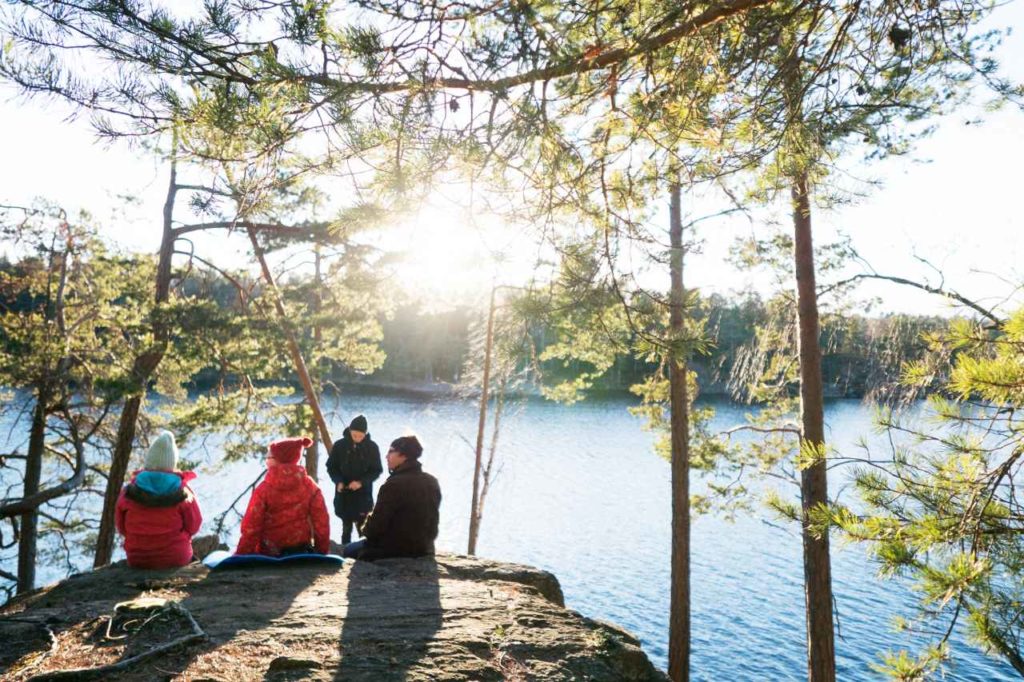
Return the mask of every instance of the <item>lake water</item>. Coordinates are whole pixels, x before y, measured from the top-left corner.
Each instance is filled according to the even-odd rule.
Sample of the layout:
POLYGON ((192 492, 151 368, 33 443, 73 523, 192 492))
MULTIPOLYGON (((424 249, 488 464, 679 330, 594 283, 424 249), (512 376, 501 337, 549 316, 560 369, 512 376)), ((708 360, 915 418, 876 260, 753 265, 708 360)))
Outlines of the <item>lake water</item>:
MULTIPOLYGON (((657 665, 666 667, 669 600, 670 512, 670 465, 652 453, 654 435, 642 430, 642 420, 627 413, 632 398, 604 398, 566 407, 534 399, 506 419, 499 443, 500 471, 488 499, 477 551, 481 556, 538 566, 554 573, 561 582, 568 606, 587 616, 616 623, 634 633, 657 665)), ((692 677, 696 680, 806 680, 801 545, 798 529, 750 518, 732 523, 704 516, 694 523, 692 535, 692 677)), ((444 493, 438 551, 465 552, 473 460, 477 416, 475 405, 453 399, 347 391, 332 406, 331 431, 339 438, 344 424, 357 413, 367 414, 371 436, 383 447, 402 432, 415 431, 425 444, 423 467, 438 477, 444 493)), ((884 679, 868 667, 882 651, 902 648, 912 641, 890 629, 893 617, 914 615, 915 597, 905 585, 878 579, 863 547, 833 542, 833 575, 840 630, 836 645, 839 680, 884 679)), ((258 475, 262 465, 254 461, 216 468, 217 452, 184 450, 189 456, 212 463, 201 467, 194 486, 209 521, 258 475)), ((949 680, 1019 680, 1011 666, 973 649, 960 636, 953 641, 949 680)), ((871 433, 871 410, 854 401, 834 401, 827 404, 828 441, 842 451, 851 451, 860 436, 871 433)), ((742 422, 746 407, 718 402, 715 426, 725 428, 742 422)), ((55 567, 39 571, 44 580, 57 578, 55 567)), ((320 482, 330 500, 330 482, 324 472, 320 482)), ((340 522, 335 518, 331 536, 340 539, 340 522)), ((841 472, 832 481, 833 487, 842 481, 841 472)))

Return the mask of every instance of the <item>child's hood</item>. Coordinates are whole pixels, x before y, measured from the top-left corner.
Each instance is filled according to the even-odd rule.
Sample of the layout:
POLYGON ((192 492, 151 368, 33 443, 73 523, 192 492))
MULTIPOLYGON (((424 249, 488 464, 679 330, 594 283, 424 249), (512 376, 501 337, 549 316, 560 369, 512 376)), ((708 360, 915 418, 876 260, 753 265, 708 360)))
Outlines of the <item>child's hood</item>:
POLYGON ((191 471, 175 471, 171 472, 161 471, 142 470, 135 473, 132 482, 140 488, 153 495, 166 495, 175 493, 190 481, 196 478, 196 474, 191 471))
POLYGON ((134 473, 130 483, 126 488, 125 493, 128 498, 145 506, 156 507, 172 506, 186 499, 188 494, 185 488, 188 482, 196 478, 195 473, 191 472, 142 470, 134 473))

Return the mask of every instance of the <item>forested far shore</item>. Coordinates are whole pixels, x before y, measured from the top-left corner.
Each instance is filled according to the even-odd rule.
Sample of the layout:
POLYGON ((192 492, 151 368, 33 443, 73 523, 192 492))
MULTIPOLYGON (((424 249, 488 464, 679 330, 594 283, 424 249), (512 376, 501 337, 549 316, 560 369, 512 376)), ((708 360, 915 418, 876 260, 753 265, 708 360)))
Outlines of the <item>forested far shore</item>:
MULTIPOLYGON (((926 335, 946 331, 954 318, 895 313, 873 316, 864 314, 838 313, 823 317, 821 336, 825 390, 828 397, 887 399, 898 384, 902 363, 918 359, 927 348, 926 335)), ((332 367, 331 378, 340 382, 392 388, 415 388, 448 383, 459 385, 469 352, 472 326, 480 323, 481 312, 465 306, 444 312, 420 312, 414 305, 400 308, 391 319, 382 320, 383 336, 381 347, 386 355, 382 368, 368 375, 332 367)), ((752 363, 758 353, 757 330, 769 325, 772 317, 769 304, 755 293, 729 298, 715 294, 702 301, 694 316, 704 320, 711 341, 705 353, 693 356, 689 366, 697 375, 701 395, 747 400, 744 366, 752 363)), ((610 369, 595 380, 591 391, 624 392, 646 379, 658 365, 635 355, 619 354, 610 369)), ((551 378, 573 376, 585 368, 579 360, 563 363, 549 360, 545 369, 551 378)), ((538 324, 533 333, 539 353, 551 342, 551 331, 538 324)))
MULTIPOLYGON (((379 326, 378 352, 384 359, 376 370, 327 358, 318 367, 321 382, 434 392, 463 385, 475 335, 487 312, 464 304, 440 311, 425 311, 417 304, 407 303, 379 312, 371 322, 379 326)), ((874 315, 845 311, 823 315, 821 333, 825 393, 828 397, 887 399, 898 382, 902 363, 918 359, 926 348, 926 336, 946 331, 955 318, 897 313, 874 315)), ((776 324, 778 306, 786 304, 780 298, 767 301, 752 292, 729 297, 717 294, 698 300, 692 316, 704 324, 709 342, 703 353, 693 355, 689 367, 696 372, 701 395, 747 400, 746 387, 759 354, 758 332, 776 324)), ((183 281, 180 293, 197 305, 210 304, 229 314, 242 314, 238 285, 215 272, 198 272, 183 281)), ((658 365, 635 353, 617 353, 610 368, 596 376, 588 390, 595 392, 626 392, 656 371, 658 365)), ((549 383, 569 378, 590 369, 585 361, 548 359, 536 363, 549 383)), ((13 313, 31 311, 43 303, 30 290, 5 287, 0 293, 0 305, 13 313)), ((44 264, 33 257, 15 262, 0 255, 0 271, 10 285, 44 264)), ((223 380, 224 365, 208 364, 192 374, 187 386, 193 390, 208 390, 223 380)), ((530 323, 531 352, 538 358, 555 342, 556 332, 542 320, 530 323)), ((294 303, 311 305, 316 284, 298 277, 287 283, 294 303)), ((527 375, 531 368, 525 356, 519 361, 527 375)), ((315 332, 311 325, 299 331, 310 338, 315 332)), ((322 314, 329 319, 332 313, 326 309, 322 314)), ((0 331, 5 344, 11 340, 0 331)), ((519 389, 532 392, 525 384, 519 389)))

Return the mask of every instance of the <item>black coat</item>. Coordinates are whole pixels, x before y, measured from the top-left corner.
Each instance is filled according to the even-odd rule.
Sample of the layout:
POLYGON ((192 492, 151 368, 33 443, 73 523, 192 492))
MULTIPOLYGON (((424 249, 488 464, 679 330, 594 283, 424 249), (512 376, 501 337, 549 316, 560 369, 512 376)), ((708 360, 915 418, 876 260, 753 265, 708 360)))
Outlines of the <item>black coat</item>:
POLYGON ((335 442, 330 452, 326 466, 331 480, 336 484, 341 483, 347 484, 358 479, 363 486, 357 491, 348 490, 338 492, 335 484, 334 508, 336 515, 346 521, 357 521, 374 507, 373 483, 383 472, 379 447, 372 440, 368 432, 358 445, 351 439, 350 430, 346 428, 342 439, 335 442))
POLYGON ((423 472, 420 462, 409 460, 394 471, 380 489, 376 506, 363 527, 363 535, 366 540, 366 548, 359 559, 372 559, 390 557, 411 557, 429 555, 434 553, 434 541, 438 535, 439 508, 441 501, 441 491, 436 477, 423 472))

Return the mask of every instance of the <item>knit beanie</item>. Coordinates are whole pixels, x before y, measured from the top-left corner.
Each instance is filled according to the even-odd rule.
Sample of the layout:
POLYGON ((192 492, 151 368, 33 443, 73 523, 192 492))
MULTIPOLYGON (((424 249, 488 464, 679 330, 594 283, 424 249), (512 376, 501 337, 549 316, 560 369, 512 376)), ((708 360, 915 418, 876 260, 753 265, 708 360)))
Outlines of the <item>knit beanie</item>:
POLYGON ((144 461, 144 470, 158 470, 173 471, 177 469, 178 450, 172 433, 168 431, 162 431, 151 444, 144 461))
POLYGON ((358 431, 366 434, 368 427, 368 425, 366 417, 362 415, 359 415, 350 422, 349 429, 352 431, 358 431))
POLYGON ((279 440, 271 443, 269 447, 270 457, 280 463, 285 464, 293 464, 297 463, 304 449, 310 447, 313 443, 312 439, 305 437, 299 438, 288 438, 279 440))
POLYGON ((390 448, 400 453, 409 459, 418 460, 424 450, 416 436, 403 436, 396 439, 391 443, 390 448))

